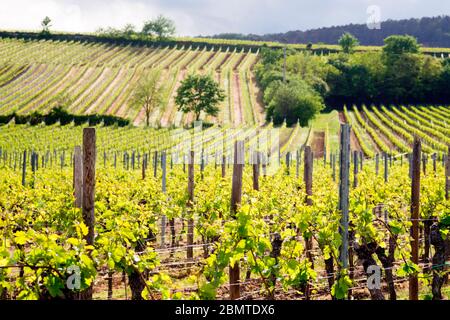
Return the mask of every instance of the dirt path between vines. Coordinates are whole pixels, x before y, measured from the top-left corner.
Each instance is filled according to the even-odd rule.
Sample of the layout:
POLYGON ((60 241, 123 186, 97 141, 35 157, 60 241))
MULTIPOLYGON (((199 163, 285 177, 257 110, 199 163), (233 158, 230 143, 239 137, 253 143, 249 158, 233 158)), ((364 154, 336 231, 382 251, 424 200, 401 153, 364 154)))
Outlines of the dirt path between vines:
POLYGON ((240 87, 239 74, 235 73, 233 73, 233 79, 232 79, 234 83, 232 87, 233 101, 234 111, 235 115, 234 119, 235 121, 234 125, 239 125, 243 123, 244 122, 243 115, 243 110, 241 98, 240 93, 241 92, 240 87))
MULTIPOLYGON (((387 145, 389 149, 393 150, 397 150, 397 149, 389 139, 367 118, 365 112, 361 112, 361 114, 363 118, 368 124, 370 126, 377 132, 382 141, 387 145)), ((379 122, 384 125, 382 121, 374 114, 371 115, 379 121, 377 122, 379 122)), ((402 139, 400 136, 399 139, 402 139)))
MULTIPOLYGON (((360 152, 362 150, 359 142, 353 130, 351 130, 350 139, 350 148, 352 151, 356 151, 360 152)), ((341 124, 348 123, 349 123, 346 118, 343 112, 339 112, 339 119, 341 123, 341 124)))
POLYGON ((122 81, 122 78, 126 75, 127 69, 122 67, 114 79, 94 102, 91 106, 89 106, 85 113, 89 114, 93 111, 97 111, 98 109, 102 107, 102 103, 104 103, 104 100, 108 94, 113 94, 112 91, 114 91, 118 83, 122 81))
POLYGON ((265 119, 265 111, 263 99, 263 93, 262 91, 257 84, 257 82, 255 74, 251 71, 250 70, 251 77, 249 86, 250 85, 252 88, 253 92, 256 96, 254 101, 256 102, 256 106, 254 106, 256 109, 256 113, 258 117, 258 119, 254 119, 260 124, 264 123, 265 119))
POLYGON ((324 147, 325 139, 325 132, 320 132, 314 131, 311 145, 313 153, 315 158, 322 158, 324 154, 324 150, 325 146, 324 147))
POLYGON ((187 69, 182 69, 177 76, 177 81, 172 92, 171 91, 170 96, 168 104, 166 109, 163 114, 160 122, 162 127, 164 127, 168 126, 170 121, 171 121, 172 116, 176 111, 175 99, 176 93, 181 84, 181 83, 185 78, 187 73, 187 69))
POLYGON ((95 92, 107 78, 111 72, 111 69, 107 66, 101 73, 98 77, 78 98, 71 106, 70 110, 73 112, 78 112, 83 105, 86 99, 90 99, 91 96, 95 94, 95 92))

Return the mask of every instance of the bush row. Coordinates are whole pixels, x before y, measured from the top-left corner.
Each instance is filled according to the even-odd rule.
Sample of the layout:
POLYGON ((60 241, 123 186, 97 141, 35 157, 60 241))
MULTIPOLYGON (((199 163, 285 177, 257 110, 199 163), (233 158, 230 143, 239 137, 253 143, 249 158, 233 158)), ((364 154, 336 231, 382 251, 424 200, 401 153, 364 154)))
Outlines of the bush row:
POLYGON ((117 125, 121 127, 130 125, 130 120, 115 116, 94 114, 86 115, 77 115, 68 113, 67 111, 59 107, 56 107, 46 114, 42 114, 38 112, 35 112, 25 115, 16 114, 15 112, 8 115, 0 115, 0 124, 8 124, 13 118, 16 124, 24 124, 37 125, 44 122, 47 125, 51 125, 60 122, 61 125, 69 124, 73 122, 78 125, 89 123, 90 126, 94 126, 103 123, 103 125, 108 126, 117 125))

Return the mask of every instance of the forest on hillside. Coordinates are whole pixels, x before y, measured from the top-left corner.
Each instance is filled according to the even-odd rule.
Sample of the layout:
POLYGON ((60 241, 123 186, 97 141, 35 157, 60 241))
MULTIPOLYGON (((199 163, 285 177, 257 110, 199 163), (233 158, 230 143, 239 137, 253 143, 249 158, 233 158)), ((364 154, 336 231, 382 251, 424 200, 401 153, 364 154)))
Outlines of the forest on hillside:
POLYGON ((348 32, 352 34, 358 38, 361 45, 372 45, 376 46, 383 45, 383 40, 390 35, 399 34, 407 34, 416 37, 422 46, 437 47, 450 47, 450 16, 445 16, 431 17, 427 17, 419 19, 414 18, 401 20, 389 20, 382 22, 380 29, 369 29, 366 24, 352 24, 341 26, 336 26, 313 29, 305 31, 290 31, 286 33, 282 33, 261 35, 250 34, 246 35, 240 34, 221 34, 213 36, 214 38, 227 39, 234 39, 264 41, 272 41, 294 43, 315 43, 336 44, 343 33, 348 32))

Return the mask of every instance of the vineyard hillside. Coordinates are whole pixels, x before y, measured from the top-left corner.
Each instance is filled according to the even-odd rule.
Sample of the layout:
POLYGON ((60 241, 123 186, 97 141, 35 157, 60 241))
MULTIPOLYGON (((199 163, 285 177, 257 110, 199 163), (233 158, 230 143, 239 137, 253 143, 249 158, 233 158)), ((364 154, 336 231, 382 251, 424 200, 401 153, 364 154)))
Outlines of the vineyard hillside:
POLYGON ((225 91, 227 98, 220 106, 220 111, 217 117, 201 116, 201 119, 212 123, 233 126, 259 124, 264 121, 263 109, 260 99, 260 95, 253 72, 253 68, 258 59, 258 51, 249 49, 231 50, 226 46, 217 46, 210 48, 180 45, 168 46, 145 46, 119 45, 71 41, 31 40, 0 38, 0 115, 15 113, 20 114, 28 114, 36 111, 43 113, 50 111, 62 97, 66 97, 69 102, 68 111, 74 114, 103 114, 119 116, 128 119, 135 125, 142 125, 145 121, 144 109, 132 105, 131 100, 137 83, 151 70, 161 70, 159 85, 163 94, 161 106, 151 111, 150 124, 155 127, 183 126, 193 121, 193 115, 179 112, 174 102, 174 97, 181 81, 191 73, 211 74, 225 91))

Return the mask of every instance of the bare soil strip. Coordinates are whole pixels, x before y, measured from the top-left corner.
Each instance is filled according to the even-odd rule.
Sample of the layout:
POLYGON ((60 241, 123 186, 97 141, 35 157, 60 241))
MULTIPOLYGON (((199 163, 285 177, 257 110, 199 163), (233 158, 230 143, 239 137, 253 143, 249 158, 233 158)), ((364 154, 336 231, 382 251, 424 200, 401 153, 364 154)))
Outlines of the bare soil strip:
MULTIPOLYGON (((360 152, 362 150, 359 142, 353 130, 351 130, 350 141, 350 148, 352 151, 356 151, 360 152)), ((339 112, 339 119, 341 123, 341 124, 348 123, 350 122, 346 119, 346 118, 343 112, 339 112)), ((323 156, 323 151, 322 153, 322 158, 323 156)))
POLYGON ((176 83, 173 90, 170 95, 169 102, 160 122, 162 127, 168 127, 172 119, 172 115, 176 112, 175 99, 176 93, 181 84, 181 83, 186 76, 187 75, 187 71, 188 70, 184 69, 179 72, 179 73, 177 77, 176 83))
POLYGON ((241 92, 240 89, 239 74, 235 73, 233 73, 233 77, 232 79, 234 83, 233 82, 232 89, 234 110, 235 118, 234 116, 235 121, 235 125, 239 125, 243 123, 244 122, 243 115, 243 110, 240 92, 241 92))
POLYGON ((79 104, 85 101, 84 100, 89 98, 96 90, 99 85, 105 80, 111 71, 111 69, 109 68, 105 68, 101 74, 98 77, 85 92, 83 92, 79 98, 72 104, 71 108, 68 108, 72 111, 76 111, 81 107, 83 107, 79 104))
POLYGON ((112 102, 111 106, 107 109, 106 114, 110 115, 115 111, 117 115, 118 114, 120 110, 116 110, 122 106, 117 105, 121 102, 124 95, 127 95, 128 89, 132 84, 136 82, 138 78, 136 68, 133 72, 133 74, 128 80, 128 82, 119 94, 115 101, 112 102))
POLYGON ((314 131, 311 145, 313 153, 315 158, 323 158, 324 152, 325 134, 326 133, 322 131, 320 132, 314 131))
MULTIPOLYGON (((365 113, 366 112, 361 111, 360 113, 362 117, 378 134, 378 135, 381 139, 386 145, 389 149, 393 150, 397 150, 396 146, 373 124, 367 117, 365 113)), ((382 124, 383 126, 383 122, 374 114, 371 115, 378 120, 378 122, 382 124)), ((402 138, 396 135, 399 139, 403 140, 402 138)), ((394 135, 396 134, 389 129, 394 135)), ((406 144, 408 144, 407 141, 406 144)))
POLYGON ((26 69, 31 71, 27 72, 20 80, 18 76, 16 79, 18 79, 17 83, 9 82, 12 85, 4 89, 5 94, 0 97, 0 101, 8 100, 7 98, 14 94, 19 90, 24 90, 41 76, 46 70, 48 66, 43 64, 26 69))
POLYGON ((241 53, 239 58, 236 62, 234 66, 233 65, 233 70, 235 71, 239 71, 238 70, 242 62, 247 56, 247 54, 243 53, 241 53))
POLYGON ((181 69, 186 69, 199 57, 202 52, 203 51, 197 50, 196 50, 195 54, 184 63, 181 67, 181 69))
MULTIPOLYGON (((72 67, 71 67, 69 71, 64 78, 59 81, 53 88, 48 88, 47 92, 51 90, 53 96, 57 96, 61 91, 64 86, 72 79, 74 78, 77 73, 78 75, 79 68, 74 66, 72 67)), ((32 111, 39 108, 47 102, 48 98, 47 96, 36 101, 34 101, 29 111, 32 111)), ((45 93, 42 95, 45 96, 45 93)))
POLYGON ((200 68, 200 69, 202 72, 205 68, 218 53, 220 51, 212 51, 214 52, 210 52, 210 55, 203 65, 200 68))
MULTIPOLYGON (((10 79, 7 81, 3 83, 1 83, 0 88, 1 88, 8 85, 9 84, 20 78, 25 74, 27 74, 28 70, 32 67, 30 65, 21 67, 23 69, 19 69, 17 73, 10 79)), ((9 69, 5 71, 5 72, 9 71, 9 69)))
POLYGON ((264 120, 264 115, 265 111, 263 99, 263 93, 259 86, 257 84, 255 73, 251 72, 251 76, 250 80, 251 82, 249 85, 251 86, 253 93, 253 95, 256 95, 255 99, 254 99, 256 111, 257 116, 258 114, 258 119, 254 119, 257 120, 259 124, 264 123, 265 119, 264 120))
POLYGON ((91 106, 89 106, 85 113, 90 113, 97 110, 102 107, 102 103, 104 103, 104 99, 116 88, 117 84, 121 82, 123 78, 127 71, 127 69, 125 68, 121 68, 119 72, 113 81, 112 81, 91 106))
POLYGON ((216 71, 220 71, 222 68, 222 67, 228 60, 231 56, 231 54, 232 53, 228 52, 223 59, 216 68, 216 71))

